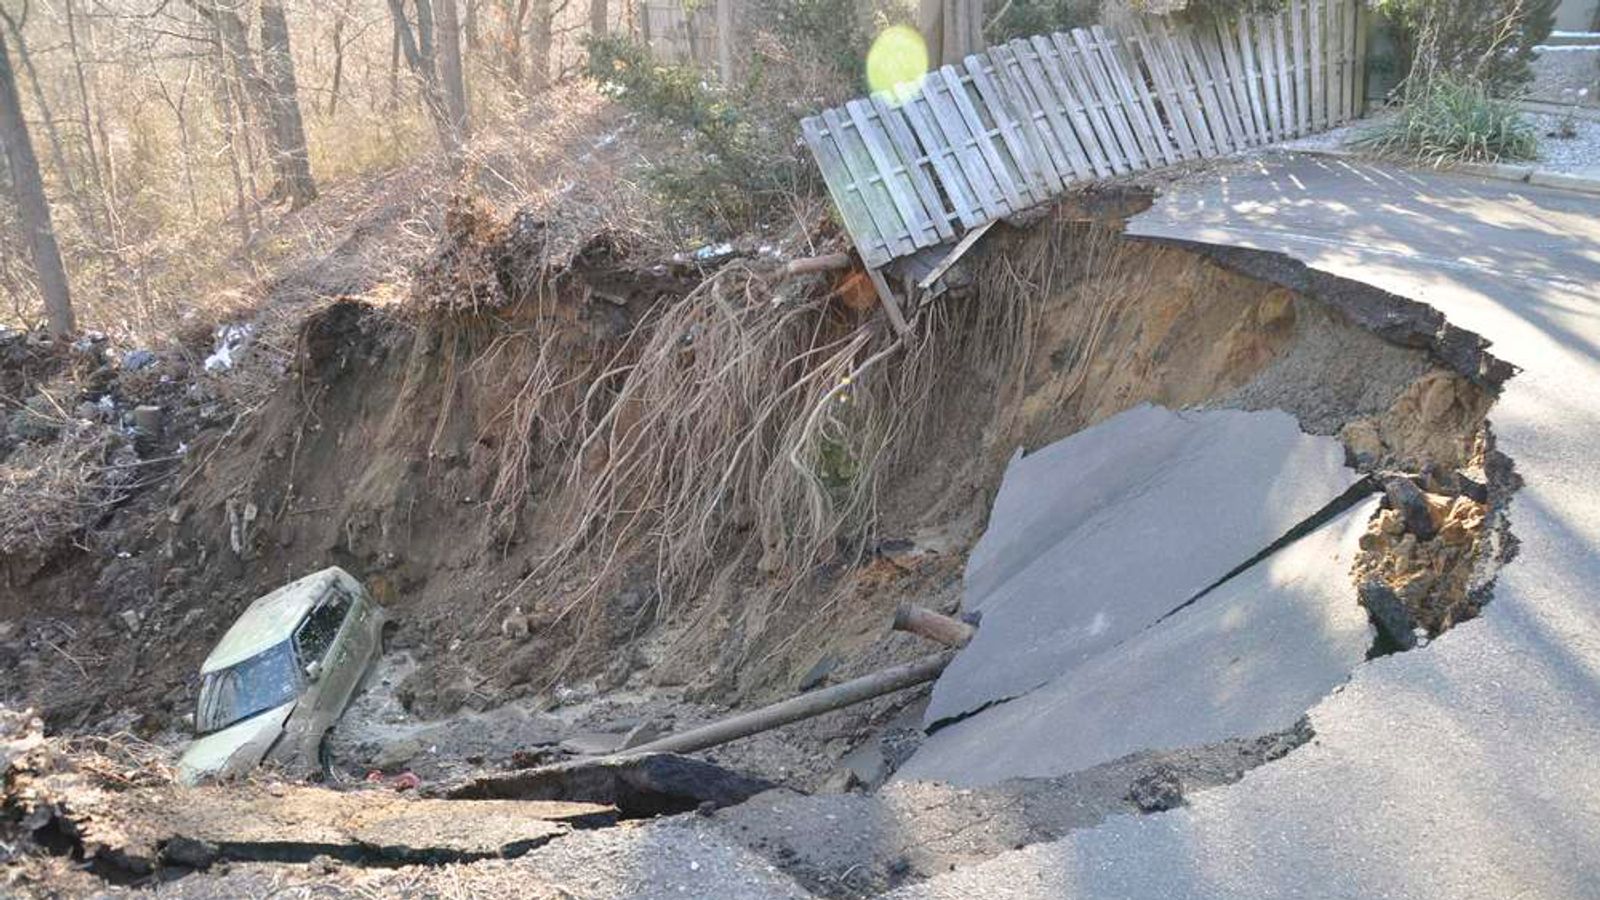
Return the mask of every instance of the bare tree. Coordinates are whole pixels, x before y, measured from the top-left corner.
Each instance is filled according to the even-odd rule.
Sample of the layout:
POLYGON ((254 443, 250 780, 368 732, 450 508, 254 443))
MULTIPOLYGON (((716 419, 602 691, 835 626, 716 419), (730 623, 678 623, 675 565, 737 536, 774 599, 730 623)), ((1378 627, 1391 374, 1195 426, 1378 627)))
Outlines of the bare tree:
POLYGON ((527 89, 530 94, 538 93, 548 88, 550 81, 550 68, 554 13, 551 0, 530 0, 526 43, 527 49, 527 89))
POLYGON ((311 171, 289 40, 289 32, 281 0, 262 0, 261 13, 262 66, 258 68, 249 42, 247 26, 236 0, 188 0, 190 6, 213 24, 233 78, 242 93, 241 118, 249 109, 266 133, 268 154, 274 179, 268 194, 269 202, 288 200, 294 209, 301 208, 318 195, 311 171))
POLYGON ((44 130, 56 176, 63 191, 73 205, 81 228, 92 236, 99 225, 87 206, 84 196, 77 189, 50 106, 43 91, 39 74, 32 61, 22 29, 26 23, 29 7, 25 2, 18 16, 13 16, 0 7, 0 19, 10 31, 22 71, 26 73, 34 103, 44 130))
POLYGON ((275 200, 287 199, 292 209, 300 209, 316 198, 317 191, 312 174, 298 95, 288 26, 281 0, 263 0, 260 10, 261 20, 260 28, 270 141, 276 182, 269 197, 275 200))
POLYGON ((49 331, 57 337, 70 335, 76 328, 69 288, 57 243, 42 179, 22 110, 14 73, 10 61, 5 33, 0 30, 0 141, 3 145, 16 196, 19 224, 29 244, 45 305, 49 331))
POLYGON ((424 104, 434 124, 442 146, 452 161, 459 157, 463 135, 456 127, 441 85, 434 47, 434 22, 431 0, 412 0, 416 13, 416 23, 414 32, 403 0, 387 0, 394 21, 397 43, 408 67, 420 82, 424 104))
POLYGON ((461 37, 456 0, 440 0, 437 12, 439 77, 442 83, 446 112, 450 126, 459 141, 465 140, 469 134, 469 127, 461 49, 461 37))

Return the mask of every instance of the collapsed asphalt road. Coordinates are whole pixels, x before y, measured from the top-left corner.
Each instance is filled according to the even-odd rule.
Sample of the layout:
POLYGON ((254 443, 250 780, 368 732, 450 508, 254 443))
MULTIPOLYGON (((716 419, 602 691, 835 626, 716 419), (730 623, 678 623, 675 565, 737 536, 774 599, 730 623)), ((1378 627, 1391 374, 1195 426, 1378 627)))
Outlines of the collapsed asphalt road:
POLYGON ((1450 325, 1488 338, 1493 356, 1518 368, 1490 415, 1498 443, 1524 481, 1509 510, 1521 552, 1501 571, 1484 612, 1417 652, 1392 655, 1357 668, 1350 683, 1309 712, 1317 738, 1285 759, 1249 773, 1240 784, 1196 796, 1189 807, 1154 816, 1124 817, 902 890, 896 897, 1417 897, 1600 896, 1600 808, 1586 801, 1600 781, 1600 486, 1600 289, 1600 198, 1522 184, 1309 157, 1271 158, 1178 186, 1129 226, 1132 235, 1221 249, 1213 258, 1301 290, 1328 273, 1421 302, 1444 314, 1450 325))
POLYGON ((1195 746, 1286 729, 1365 658, 1375 636, 1348 577, 1357 543, 1376 506, 1371 486, 1344 465, 1344 448, 1335 439, 1304 434, 1287 413, 1228 410, 1178 412, 1142 405, 1011 463, 983 538, 968 561, 967 605, 983 614, 983 626, 935 685, 927 721, 966 716, 934 732, 895 777, 973 785, 1067 774, 1144 750, 1195 746), (1265 550, 1303 529, 1312 531, 1269 555, 1265 550))

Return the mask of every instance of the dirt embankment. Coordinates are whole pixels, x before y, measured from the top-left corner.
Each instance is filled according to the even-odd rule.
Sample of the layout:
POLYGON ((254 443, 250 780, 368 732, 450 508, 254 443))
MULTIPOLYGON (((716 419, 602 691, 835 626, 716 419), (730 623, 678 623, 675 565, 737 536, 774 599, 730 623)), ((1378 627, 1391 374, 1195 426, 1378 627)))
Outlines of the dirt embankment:
MULTIPOLYGON (((977 535, 1006 460, 1140 403, 1288 408, 1308 430, 1342 436, 1362 469, 1413 476, 1452 505, 1482 480, 1468 451, 1480 440, 1493 389, 1450 369, 1427 349, 1384 340, 1320 299, 1179 248, 1126 240, 1088 204, 1067 204, 1029 228, 999 228, 967 265, 970 284, 922 313, 923 345, 864 369, 891 338, 828 277, 779 287, 747 273, 768 264, 756 245, 708 260, 637 259, 602 238, 551 263, 537 222, 456 207, 412 303, 336 302, 303 321, 282 382, 238 426, 193 447, 176 490, 145 499, 124 525, 123 560, 45 574, 26 590, 59 606, 76 636, 52 654, 29 631, 30 614, 11 604, 13 654, 14 696, 44 705, 55 725, 82 726, 134 709, 150 731, 175 723, 192 702, 193 670, 225 626, 254 595, 330 562, 358 574, 403 623, 398 642, 422 661, 398 692, 414 715, 433 716, 525 698, 542 708, 624 685, 720 702, 791 692, 800 682, 849 676, 916 651, 885 636, 891 610, 903 599, 954 610, 964 552, 977 535), (822 525, 796 570, 772 521, 822 502, 822 525), (705 503, 679 519, 655 507, 665 497, 705 503), (826 351, 845 362, 838 370, 797 364, 826 351), (742 456, 756 444, 799 451, 742 456), (131 636, 120 614, 135 609, 140 631, 131 636), (771 333, 805 336, 787 343, 755 340, 771 333)), ((1470 543, 1406 596, 1429 629, 1472 614, 1457 598, 1483 586, 1482 545, 1470 543)), ((1390 546, 1373 543, 1386 577, 1401 581, 1390 546)))
MULTIPOLYGON (((1035 224, 998 228, 965 265, 965 285, 921 312, 918 343, 901 347, 844 276, 780 284, 758 244, 705 260, 640 258, 601 238, 551 260, 538 223, 457 206, 410 302, 341 299, 297 322, 283 372, 257 407, 189 447, 179 474, 115 507, 107 554, 34 568, 0 607, 0 658, 9 700, 40 704, 56 728, 174 734, 193 700, 194 670, 224 628, 252 597, 305 572, 335 563, 360 576, 403 625, 396 644, 420 663, 396 682, 373 741, 349 740, 342 770, 363 771, 402 733, 449 773, 516 766, 534 716, 561 734, 624 722, 695 723, 714 709, 853 676, 927 650, 887 629, 894 607, 907 600, 954 612, 965 554, 978 535, 1007 460, 1139 404, 1288 409, 1307 431, 1338 436, 1385 497, 1352 576, 1387 642, 1374 652, 1407 648, 1477 613, 1499 564, 1514 547, 1504 523, 1515 474, 1494 449, 1488 419, 1499 377, 1459 339, 1435 348, 1424 316, 1412 333, 1376 333, 1360 312, 1393 301, 1273 276, 1189 248, 1130 240, 1089 201, 1065 204, 1035 224), (510 710, 516 726, 471 728, 510 710)), ((851 750, 895 764, 918 739, 897 696, 715 752, 737 768, 805 787, 820 787, 851 750)), ((1097 799, 1118 812, 1126 801, 1115 791, 1097 799)))

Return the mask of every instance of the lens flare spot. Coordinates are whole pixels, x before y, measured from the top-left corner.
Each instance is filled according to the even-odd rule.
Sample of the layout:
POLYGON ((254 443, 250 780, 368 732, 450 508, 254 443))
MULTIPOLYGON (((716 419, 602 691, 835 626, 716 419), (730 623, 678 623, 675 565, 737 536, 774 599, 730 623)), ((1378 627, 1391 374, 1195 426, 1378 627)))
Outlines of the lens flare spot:
POLYGON ((868 84, 872 92, 890 91, 898 102, 907 98, 928 71, 929 59, 926 43, 916 29, 906 25, 895 25, 886 29, 878 35, 868 53, 866 62, 868 84))

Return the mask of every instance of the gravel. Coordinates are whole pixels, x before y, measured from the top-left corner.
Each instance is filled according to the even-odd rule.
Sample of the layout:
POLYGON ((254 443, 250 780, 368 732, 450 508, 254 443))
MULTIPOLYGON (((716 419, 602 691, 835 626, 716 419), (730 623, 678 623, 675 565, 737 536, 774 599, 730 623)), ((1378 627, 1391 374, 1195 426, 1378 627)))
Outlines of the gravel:
POLYGON ((1540 134, 1539 155, 1539 167, 1547 171, 1569 174, 1581 174, 1600 177, 1600 120, 1588 116, 1574 115, 1569 117, 1541 113, 1528 115, 1540 134), (1561 137, 1564 125, 1576 132, 1573 137, 1561 137))
MULTIPOLYGON (((1533 164, 1540 170, 1555 173, 1600 177, 1600 119, 1593 110, 1577 110, 1571 115, 1537 112, 1524 113, 1539 138, 1539 157, 1533 164), (1568 127, 1573 133, 1571 137, 1561 136, 1568 127)), ((1374 126, 1393 113, 1380 112, 1360 121, 1317 134, 1272 145, 1269 149, 1310 152, 1350 149, 1353 141, 1364 131, 1374 126)))

